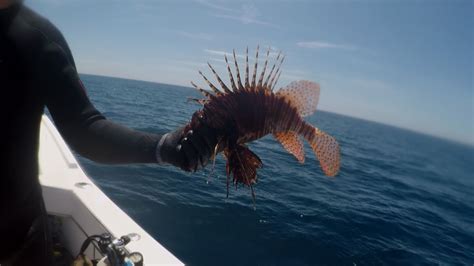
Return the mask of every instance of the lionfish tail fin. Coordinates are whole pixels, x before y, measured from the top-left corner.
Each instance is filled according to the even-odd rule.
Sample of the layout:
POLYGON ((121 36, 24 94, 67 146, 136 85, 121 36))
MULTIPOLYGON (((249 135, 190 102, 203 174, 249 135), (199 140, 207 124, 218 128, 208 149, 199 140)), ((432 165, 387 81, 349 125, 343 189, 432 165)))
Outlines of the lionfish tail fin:
POLYGON ((279 90, 276 94, 284 98, 289 101, 292 106, 297 109, 299 114, 303 117, 313 114, 316 110, 318 104, 320 92, 320 88, 319 84, 309 81, 303 80, 301 81, 295 81, 291 83, 285 87, 279 90))
POLYGON ((306 137, 312 149, 315 153, 320 163, 322 169, 325 175, 330 176, 335 176, 339 172, 340 166, 340 150, 339 145, 336 139, 324 132, 312 126, 311 125, 313 132, 306 137))
POLYGON ((274 136, 290 154, 292 154, 300 163, 304 163, 305 159, 303 143, 296 132, 292 131, 287 131, 289 132, 283 132, 275 133, 274 136))

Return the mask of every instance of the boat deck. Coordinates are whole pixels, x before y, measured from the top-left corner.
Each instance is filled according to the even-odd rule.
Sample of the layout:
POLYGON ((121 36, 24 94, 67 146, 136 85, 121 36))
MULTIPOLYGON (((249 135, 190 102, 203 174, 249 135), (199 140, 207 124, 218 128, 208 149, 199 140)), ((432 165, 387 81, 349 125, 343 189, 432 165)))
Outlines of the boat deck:
MULTIPOLYGON (((109 233, 116 237, 132 233, 139 234, 139 240, 130 242, 126 248, 131 252, 140 252, 144 258, 145 265, 183 265, 183 263, 153 238, 103 193, 84 172, 51 121, 44 115, 41 124, 39 159, 40 171, 39 179, 42 185, 44 198, 48 213, 59 218, 61 234, 61 241, 71 254, 77 255, 81 245, 88 235, 109 233)), ((101 255, 99 251, 89 247, 87 254, 90 258, 101 255)))

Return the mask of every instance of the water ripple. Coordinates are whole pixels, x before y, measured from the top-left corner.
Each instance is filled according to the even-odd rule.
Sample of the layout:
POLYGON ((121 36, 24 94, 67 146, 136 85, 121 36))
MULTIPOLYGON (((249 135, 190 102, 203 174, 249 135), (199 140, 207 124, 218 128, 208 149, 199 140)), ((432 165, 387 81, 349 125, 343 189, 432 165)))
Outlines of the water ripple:
MULTIPOLYGON (((209 178, 210 169, 193 174, 185 173, 172 167, 141 165, 117 166, 104 166, 79 157, 82 165, 108 195, 141 225, 188 265, 414 265, 471 265, 474 261, 474 178, 474 148, 375 123, 320 111, 316 115, 308 117, 308 121, 335 136, 340 142, 343 160, 340 174, 335 178, 324 177, 312 150, 306 145, 307 162, 302 166, 269 136, 251 144, 250 148, 263 159, 264 167, 259 173, 259 180, 255 188, 257 196, 256 210, 253 209, 249 190, 245 188, 231 189, 229 198, 226 198, 225 161, 218 157, 215 176, 209 178)), ((94 105, 110 119, 143 131, 162 133, 172 130, 187 122, 198 106, 186 102, 187 96, 200 97, 195 91, 181 87, 145 82, 90 76, 82 76, 94 105)))

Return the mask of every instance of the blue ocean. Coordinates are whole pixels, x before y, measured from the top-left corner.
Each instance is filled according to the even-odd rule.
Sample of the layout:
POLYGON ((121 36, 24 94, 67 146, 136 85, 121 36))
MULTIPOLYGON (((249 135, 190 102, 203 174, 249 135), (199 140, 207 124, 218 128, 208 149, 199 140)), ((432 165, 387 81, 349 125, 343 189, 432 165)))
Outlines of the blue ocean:
MULTIPOLYGON (((271 137, 266 137, 250 144, 251 149, 262 158, 264 166, 259 173, 259 182, 255 187, 256 199, 255 210, 249 188, 230 189, 230 196, 226 198, 225 162, 221 156, 217 159, 215 175, 210 177, 210 167, 196 173, 186 173, 170 166, 146 165, 127 165, 113 166, 94 163, 79 156, 80 163, 91 178, 104 190, 106 194, 170 251, 188 265, 474 265, 474 147, 385 125, 322 111, 318 111, 306 120, 335 137, 341 145, 342 163, 340 174, 334 179, 324 176, 310 148, 306 147, 307 160, 302 166, 271 137)), ((113 78, 83 75, 82 78, 92 102, 109 119, 138 130, 159 133, 165 133, 186 123, 199 106, 187 101, 188 97, 201 97, 194 89, 163 84, 113 78)))

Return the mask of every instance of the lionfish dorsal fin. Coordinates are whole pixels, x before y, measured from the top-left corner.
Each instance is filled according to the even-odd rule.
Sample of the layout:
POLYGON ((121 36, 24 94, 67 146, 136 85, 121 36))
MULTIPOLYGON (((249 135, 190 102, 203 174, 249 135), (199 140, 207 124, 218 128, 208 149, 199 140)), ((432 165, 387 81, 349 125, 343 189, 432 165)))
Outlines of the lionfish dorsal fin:
POLYGON ((285 87, 279 90, 276 94, 288 100, 293 107, 297 109, 298 113, 303 117, 313 114, 316 110, 319 99, 320 91, 320 87, 318 83, 304 80, 292 82, 285 87))
POLYGON ((252 89, 256 89, 256 79, 257 71, 258 61, 259 49, 259 45, 257 45, 255 60, 253 72, 251 85, 252 89))
POLYGON ((276 75, 276 78, 274 82, 271 86, 272 87, 270 87, 272 91, 275 90, 276 85, 281 75, 282 71, 280 70, 278 73, 278 75, 276 75))
POLYGON ((249 79, 249 71, 248 54, 248 46, 246 49, 246 59, 245 76, 245 87, 246 89, 250 88, 249 79))
POLYGON ((191 102, 191 101, 196 103, 200 105, 204 105, 210 100, 206 99, 200 99, 189 97, 188 97, 187 101, 190 102, 191 102))
POLYGON ((289 132, 279 132, 274 134, 274 136, 290 154, 292 154, 300 163, 304 163, 305 159, 304 148, 303 143, 296 132, 292 131, 287 131, 289 132))
POLYGON ((237 76, 237 81, 239 89, 244 89, 244 87, 241 80, 241 77, 239 68, 236 55, 235 50, 234 48, 233 52, 233 56, 236 70, 237 76))
POLYGON ((226 93, 231 93, 231 91, 225 84, 217 73, 209 62, 207 63, 209 67, 215 76, 221 87, 226 93))
POLYGON ((231 70, 230 67, 228 60, 227 55, 224 56, 227 68, 227 70, 228 72, 231 85, 233 91, 237 91, 237 89, 233 75, 231 70))
POLYGON ((209 92, 203 89, 197 85, 193 82, 191 80, 191 85, 203 94, 205 97, 210 98, 212 97, 212 94, 209 92))
POLYGON ((269 81, 272 76, 273 72, 274 71, 276 66, 279 61, 281 55, 281 51, 280 51, 277 56, 275 62, 274 62, 270 72, 267 77, 263 85, 263 87, 268 88, 269 88, 269 81))
POLYGON ((260 88, 262 88, 264 76, 265 76, 265 72, 268 64, 269 55, 270 51, 270 47, 269 47, 266 54, 266 58, 265 60, 263 69, 260 75, 260 76, 257 87, 260 88))
POLYGON ((314 132, 313 139, 309 140, 311 148, 315 153, 320 163, 322 169, 326 176, 335 176, 339 172, 340 166, 340 150, 338 142, 333 137, 326 133, 314 127, 314 132))
POLYGON ((222 93, 219 89, 212 84, 202 72, 203 71, 198 71, 198 72, 203 78, 208 85, 213 91, 214 93, 215 91, 216 95, 221 95, 222 93))
POLYGON ((272 90, 274 90, 278 80, 281 74, 281 65, 282 65, 285 58, 283 55, 280 61, 277 69, 276 70, 274 75, 271 79, 269 84, 269 88, 272 90))

